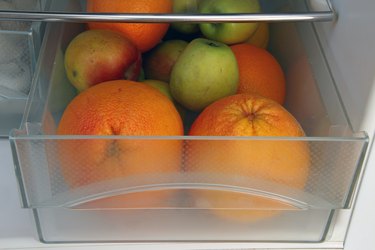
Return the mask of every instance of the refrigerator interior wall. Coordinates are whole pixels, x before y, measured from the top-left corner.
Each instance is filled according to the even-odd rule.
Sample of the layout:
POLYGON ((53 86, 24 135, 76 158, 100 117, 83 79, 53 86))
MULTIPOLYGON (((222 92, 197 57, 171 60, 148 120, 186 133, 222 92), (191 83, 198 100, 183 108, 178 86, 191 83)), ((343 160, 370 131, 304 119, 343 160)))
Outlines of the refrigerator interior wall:
POLYGON ((366 166, 356 199, 352 207, 352 216, 350 224, 341 225, 345 232, 348 225, 347 237, 345 239, 345 249, 355 250, 356 249, 374 249, 375 245, 375 239, 372 233, 372 229, 375 224, 375 216, 373 212, 375 205, 375 199, 373 199, 373 191, 375 188, 375 151, 372 145, 375 131, 375 70, 375 52, 374 48, 375 40, 375 33, 372 25, 375 21, 374 11, 375 9, 375 2, 371 0, 362 0, 358 1, 344 0, 332 0, 332 4, 338 15, 338 21, 333 23, 318 23, 314 24, 331 71, 332 76, 336 84, 337 89, 340 94, 352 127, 357 131, 367 131, 370 138, 370 148, 366 162, 366 166))
POLYGON ((317 30, 328 63, 334 80, 341 97, 351 124, 356 131, 360 131, 367 127, 366 121, 371 113, 372 105, 371 106, 373 89, 375 61, 375 51, 372 47, 374 40, 374 30, 370 24, 374 22, 374 17, 372 14, 375 7, 375 2, 370 0, 353 1, 347 0, 333 0, 332 3, 338 15, 338 21, 330 23, 318 23, 314 24, 317 30))

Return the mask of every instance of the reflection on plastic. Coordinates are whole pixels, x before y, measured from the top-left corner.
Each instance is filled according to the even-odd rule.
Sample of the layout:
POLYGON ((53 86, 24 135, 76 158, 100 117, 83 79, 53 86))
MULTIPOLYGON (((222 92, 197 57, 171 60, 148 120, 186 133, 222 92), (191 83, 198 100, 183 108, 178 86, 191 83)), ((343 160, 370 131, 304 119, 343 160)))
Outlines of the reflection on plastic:
MULTIPOLYGON (((71 189, 105 181, 123 179, 135 179, 154 175, 165 176, 172 173, 180 173, 182 146, 182 142, 177 140, 152 140, 148 141, 138 140, 112 140, 114 139, 102 140, 97 140, 62 140, 58 142, 58 153, 62 175, 71 189)), ((101 206, 100 203, 105 204, 113 204, 117 206, 122 203, 124 207, 145 206, 145 205, 153 207, 157 206, 170 196, 174 192, 172 191, 135 192, 124 196, 109 198, 102 200, 98 200, 96 206, 101 206)))
MULTIPOLYGON (((65 206, 75 209, 125 209, 175 208, 208 209, 219 217, 246 222, 254 221, 272 216, 283 210, 292 210, 299 209, 297 201, 294 205, 291 197, 303 199, 304 187, 309 174, 310 158, 308 145, 305 141, 271 140, 175 140, 115 139, 82 139, 49 141, 46 146, 51 174, 61 173, 70 195, 60 199, 65 206)), ((56 192, 61 192, 62 187, 58 187, 56 192)), ((59 176, 54 177, 61 180, 59 176)))
MULTIPOLYGON (((189 172, 217 173, 232 176, 235 183, 236 176, 243 176, 260 180, 272 181, 275 184, 284 185, 299 189, 303 189, 308 177, 310 162, 310 157, 308 145, 302 141, 265 141, 239 140, 237 141, 189 141, 189 146, 187 152, 186 169, 189 172)), ((244 195, 225 192, 217 192, 213 193, 202 190, 197 190, 195 194, 213 204, 212 207, 224 207, 228 204, 247 204, 244 206, 253 207, 281 208, 285 208, 285 204, 260 197, 251 197, 244 195)), ((258 211, 260 212, 246 211, 214 210, 214 213, 226 218, 243 221, 252 221, 271 216, 276 212, 258 211)))

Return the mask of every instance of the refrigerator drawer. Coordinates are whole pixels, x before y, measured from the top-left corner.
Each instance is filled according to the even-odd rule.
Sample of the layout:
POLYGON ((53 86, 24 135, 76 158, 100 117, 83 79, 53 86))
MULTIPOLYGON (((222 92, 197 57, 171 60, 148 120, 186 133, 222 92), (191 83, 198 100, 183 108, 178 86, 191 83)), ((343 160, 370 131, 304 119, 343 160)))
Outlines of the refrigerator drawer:
POLYGON ((0 115, 1 119, 0 128, 0 135, 7 136, 12 128, 19 128, 29 92, 33 74, 42 37, 41 32, 41 22, 36 22, 34 23, 26 23, 22 30, 0 30, 0 45, 1 49, 0 70, 1 77, 0 84, 0 115))
POLYGON ((77 94, 66 77, 63 60, 65 50, 71 39, 84 30, 84 24, 68 23, 48 23, 21 128, 12 131, 10 138, 23 207, 32 209, 41 241, 54 243, 61 242, 158 242, 162 241, 235 242, 265 241, 310 242, 320 242, 329 237, 329 228, 334 210, 350 208, 369 139, 365 132, 352 130, 324 57, 312 23, 271 23, 270 50, 283 66, 287 82, 287 93, 285 106, 298 120, 306 133, 306 137, 236 137, 146 136, 66 136, 56 135, 56 128, 67 105, 77 94), (138 169, 131 174, 120 174, 108 170, 107 166, 127 167, 127 162, 138 169), (113 154, 112 150, 99 151, 104 147, 119 144, 126 145, 128 150, 113 154), (243 174, 247 164, 263 166, 263 173, 243 174), (209 171, 190 167, 193 161, 193 166, 214 166, 209 171), (293 172, 282 171, 292 166, 293 172))
MULTIPOLYGON (((8 136, 12 128, 20 128, 22 117, 30 89, 33 75, 43 36, 44 28, 44 24, 40 22, 22 21, 0 21, 0 72, 1 76, 0 83, 0 136, 8 136)), ((1 10, 14 11, 14 10, 23 11, 38 11, 45 10, 48 4, 47 1, 41 0, 24 2, 16 1, 1 1, 1 10)))

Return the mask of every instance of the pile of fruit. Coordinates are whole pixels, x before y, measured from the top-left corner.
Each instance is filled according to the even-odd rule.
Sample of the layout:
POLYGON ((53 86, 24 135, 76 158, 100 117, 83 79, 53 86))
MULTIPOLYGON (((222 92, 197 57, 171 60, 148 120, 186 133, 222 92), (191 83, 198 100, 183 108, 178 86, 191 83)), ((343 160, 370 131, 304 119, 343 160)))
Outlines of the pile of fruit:
MULTIPOLYGON (((79 92, 65 110, 58 128, 59 135, 174 136, 188 135, 196 136, 305 136, 302 128, 293 116, 282 106, 285 96, 285 77, 280 65, 270 52, 266 50, 269 37, 268 23, 99 23, 88 23, 88 29, 74 38, 65 51, 65 66, 67 77, 79 92)), ((301 141, 273 140, 187 140, 184 145, 181 140, 154 140, 148 141, 119 139, 121 140, 67 141, 59 145, 64 152, 63 174, 73 188, 100 181, 135 175, 178 172, 210 173, 238 176, 246 176, 298 189, 303 188, 307 179, 309 164, 309 153, 307 145, 301 141), (71 172, 86 173, 72 175, 71 172)), ((92 0, 87 0, 87 12, 160 13, 191 13, 216 14, 261 12, 258 0, 92 0)), ((236 202, 241 204, 257 203, 259 207, 271 207, 270 201, 263 198, 234 195, 227 192, 203 192, 195 192, 196 197, 202 197, 214 207, 221 207, 225 204, 236 202)), ((269 216, 271 212, 251 213, 247 211, 240 213, 218 210, 221 216, 246 221, 269 216)), ((150 198, 139 194, 137 200, 150 198)))

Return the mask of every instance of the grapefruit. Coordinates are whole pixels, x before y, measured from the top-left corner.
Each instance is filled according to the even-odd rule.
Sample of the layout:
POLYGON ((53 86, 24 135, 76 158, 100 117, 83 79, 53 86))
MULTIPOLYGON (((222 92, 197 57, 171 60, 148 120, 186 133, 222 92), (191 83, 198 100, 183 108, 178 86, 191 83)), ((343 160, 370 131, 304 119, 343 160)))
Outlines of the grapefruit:
MULTIPOLYGON (((132 182, 142 186, 160 182, 157 178, 163 178, 168 174, 178 173, 180 168, 181 150, 181 142, 177 140, 157 139, 144 139, 144 136, 176 136, 183 135, 183 125, 179 114, 172 101, 156 89, 145 84, 126 80, 116 80, 98 84, 82 92, 71 101, 65 110, 57 128, 57 135, 96 135, 96 138, 89 138, 66 140, 60 140, 58 144, 58 151, 62 174, 66 182, 71 189, 91 185, 111 184, 123 181, 123 188, 131 188, 132 182), (119 136, 137 136, 132 138, 119 136), (99 136, 118 136, 116 137, 101 137, 99 136)), ((107 204, 111 200, 114 206, 133 207, 139 204, 154 206, 160 205, 167 197, 169 192, 149 191, 151 192, 136 192, 126 195, 123 200, 117 197, 95 205, 107 204)))
MULTIPOLYGON (((218 100, 204 109, 192 125, 189 135, 194 136, 261 136, 258 138, 210 140, 206 139, 189 141, 187 146, 189 153, 185 163, 186 171, 204 176, 220 176, 228 181, 224 183, 217 183, 236 187, 240 186, 267 191, 264 187, 270 187, 274 193, 269 197, 263 197, 260 193, 246 194, 221 190, 201 190, 193 192, 196 199, 210 205, 214 213, 222 218, 244 222, 255 221, 273 216, 281 210, 292 208, 290 204, 278 200, 278 190, 287 189, 302 191, 307 180, 310 165, 308 144, 301 140, 284 140, 277 138, 265 138, 269 137, 304 137, 304 131, 292 115, 278 103, 270 99, 255 94, 238 94, 218 100)), ((215 178, 210 178, 210 183, 215 184, 215 178)))

